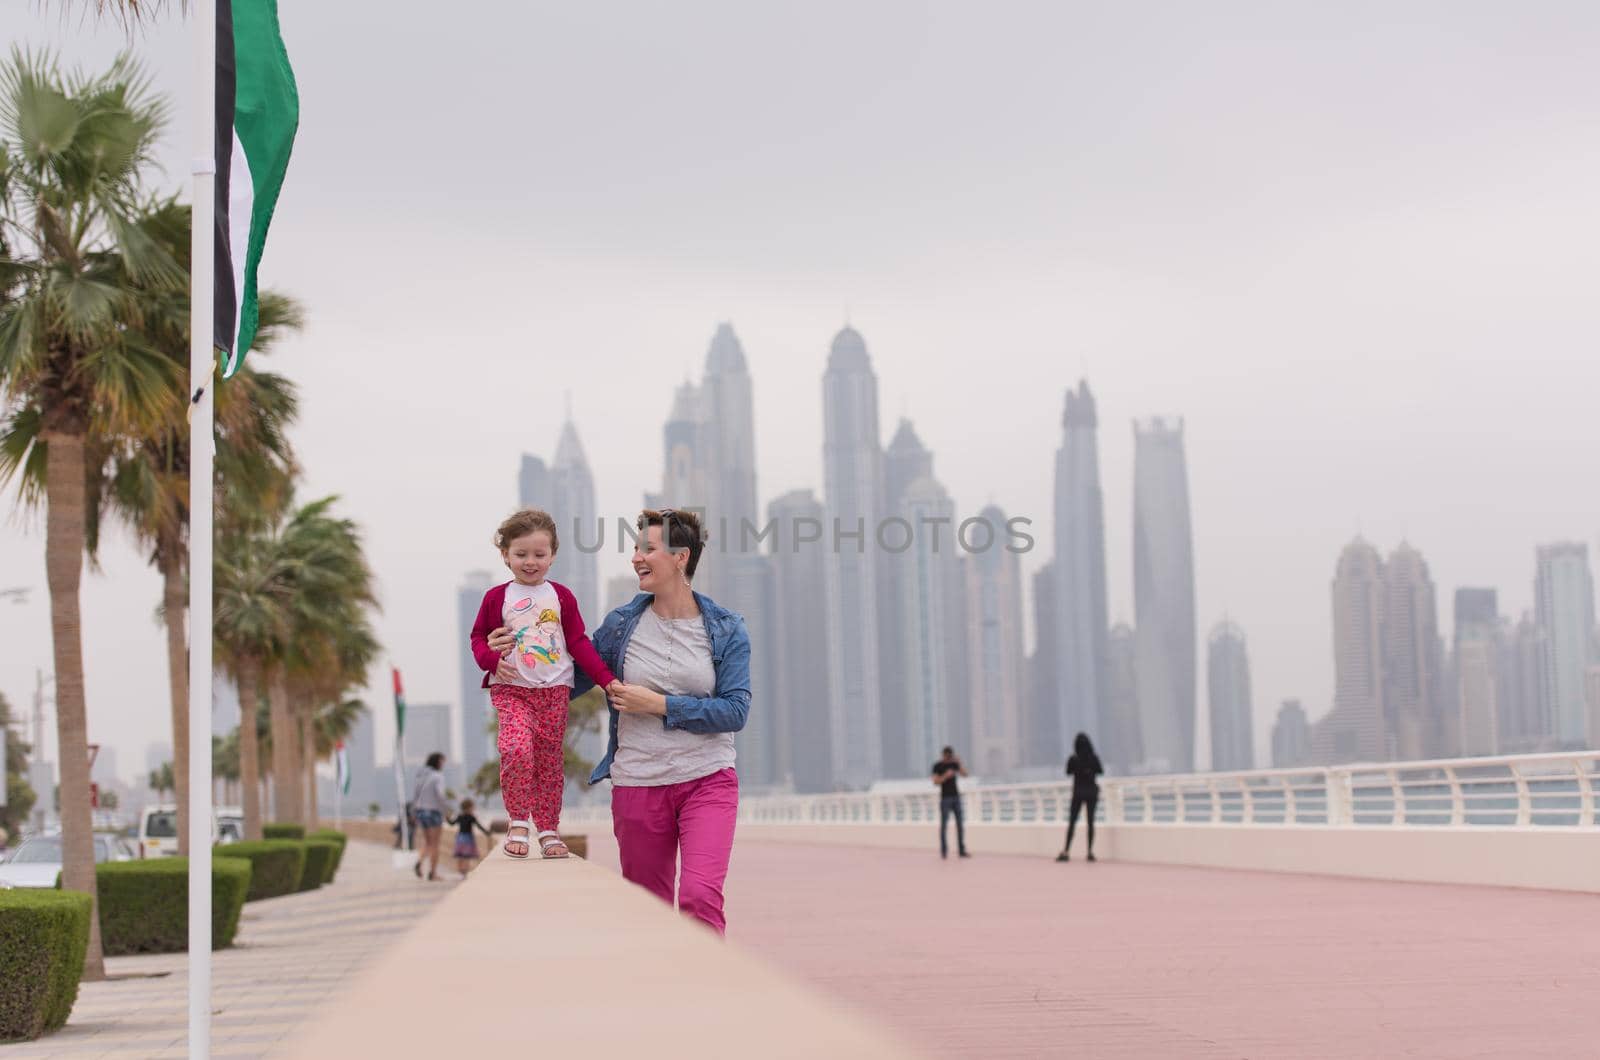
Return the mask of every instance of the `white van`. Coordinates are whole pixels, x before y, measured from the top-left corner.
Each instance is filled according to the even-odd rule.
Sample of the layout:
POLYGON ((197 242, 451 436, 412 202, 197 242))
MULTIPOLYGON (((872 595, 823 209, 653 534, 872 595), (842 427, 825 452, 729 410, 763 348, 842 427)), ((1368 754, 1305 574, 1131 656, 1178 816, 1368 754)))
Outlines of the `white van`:
POLYGON ((141 811, 137 845, 139 856, 143 858, 174 856, 179 852, 177 805, 148 806, 141 811))
MULTIPOLYGON (((174 856, 178 853, 177 808, 174 803, 145 808, 141 815, 137 845, 140 857, 155 857, 174 856)), ((212 844, 237 842, 243 838, 243 821, 242 808, 235 806, 216 806, 213 811, 212 832, 212 844)))

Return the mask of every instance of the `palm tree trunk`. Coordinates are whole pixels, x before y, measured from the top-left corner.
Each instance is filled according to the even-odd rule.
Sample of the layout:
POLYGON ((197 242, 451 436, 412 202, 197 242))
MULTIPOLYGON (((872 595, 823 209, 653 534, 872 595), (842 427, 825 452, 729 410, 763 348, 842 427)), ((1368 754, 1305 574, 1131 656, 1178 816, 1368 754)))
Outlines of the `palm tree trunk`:
POLYGON ((315 734, 315 708, 301 712, 302 751, 301 757, 304 770, 304 823, 308 830, 318 827, 318 803, 316 785, 316 770, 317 760, 315 734))
POLYGON ((241 712, 239 736, 240 779, 241 805, 244 821, 244 839, 259 840, 263 837, 259 756, 256 721, 260 696, 261 672, 259 664, 253 658, 245 657, 238 660, 239 693, 241 712))
POLYGON ((93 840, 79 590, 85 549, 86 505, 84 435, 52 432, 47 434, 46 485, 47 514, 46 563, 50 599, 56 694, 63 858, 62 888, 87 893, 95 900, 90 919, 90 934, 83 979, 103 980, 105 973, 100 935, 93 840))
POLYGON ((177 810, 179 856, 187 856, 189 852, 189 831, 187 826, 189 789, 189 716, 188 656, 185 628, 187 595, 179 544, 174 535, 165 534, 157 544, 157 563, 163 578, 163 616, 166 633, 173 734, 173 769, 177 810))
POLYGON ((301 786, 300 775, 297 765, 299 740, 290 710, 286 677, 281 666, 273 666, 268 679, 268 692, 272 743, 273 819, 280 822, 296 822, 301 820, 300 801, 297 797, 301 786))

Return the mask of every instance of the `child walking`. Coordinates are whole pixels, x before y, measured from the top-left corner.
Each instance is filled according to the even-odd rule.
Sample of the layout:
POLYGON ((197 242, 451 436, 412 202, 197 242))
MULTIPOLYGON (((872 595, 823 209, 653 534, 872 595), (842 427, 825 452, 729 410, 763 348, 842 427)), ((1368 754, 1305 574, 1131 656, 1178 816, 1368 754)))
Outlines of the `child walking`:
POLYGON ((491 834, 473 814, 475 804, 470 798, 461 801, 459 815, 448 819, 448 823, 458 826, 458 835, 455 842, 454 855, 458 871, 464 880, 479 855, 473 831, 474 826, 488 839, 491 834))
POLYGON ((505 519, 493 538, 513 579, 486 591, 471 634, 471 648, 497 713, 502 798, 511 819, 504 848, 509 857, 527 858, 535 833, 543 858, 565 858, 569 853, 558 832, 564 785, 563 750, 569 694, 574 682, 574 662, 600 687, 608 689, 617 681, 588 639, 575 597, 566 587, 545 578, 559 547, 556 525, 549 513, 526 508, 505 519), (515 643, 504 657, 488 645, 488 637, 501 628, 509 632, 515 643))

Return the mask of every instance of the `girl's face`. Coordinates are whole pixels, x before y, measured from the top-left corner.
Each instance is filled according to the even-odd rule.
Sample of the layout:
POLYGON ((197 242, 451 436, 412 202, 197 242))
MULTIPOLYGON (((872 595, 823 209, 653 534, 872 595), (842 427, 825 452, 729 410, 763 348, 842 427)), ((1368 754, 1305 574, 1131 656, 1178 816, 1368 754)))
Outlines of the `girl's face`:
POLYGON ((663 526, 648 526, 636 544, 632 559, 633 568, 638 576, 640 591, 655 594, 661 593, 684 580, 681 572, 686 569, 689 553, 687 549, 669 551, 663 544, 663 526))
POLYGON ((536 585, 543 582, 555 555, 549 533, 544 530, 536 530, 529 534, 513 539, 502 554, 504 561, 518 583, 528 585, 536 585))

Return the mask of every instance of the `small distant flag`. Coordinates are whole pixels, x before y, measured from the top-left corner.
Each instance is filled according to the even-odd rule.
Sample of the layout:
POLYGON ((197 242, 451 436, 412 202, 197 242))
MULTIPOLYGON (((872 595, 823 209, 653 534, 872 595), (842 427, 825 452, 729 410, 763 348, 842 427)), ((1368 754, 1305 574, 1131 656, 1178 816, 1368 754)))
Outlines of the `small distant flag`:
POLYGON ((299 120, 299 94, 279 28, 277 0, 216 0, 216 123, 214 344, 224 353, 223 378, 234 375, 252 346, 259 323, 257 274, 268 230, 287 170, 299 120))
POLYGON ((392 668, 393 687, 396 723, 396 736, 397 746, 402 746, 405 726, 405 704, 401 674, 397 668, 392 668))
POLYGON ((351 775, 347 753, 343 740, 336 743, 334 759, 336 774, 336 787, 340 794, 347 795, 350 789, 351 775))

